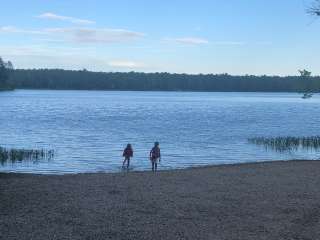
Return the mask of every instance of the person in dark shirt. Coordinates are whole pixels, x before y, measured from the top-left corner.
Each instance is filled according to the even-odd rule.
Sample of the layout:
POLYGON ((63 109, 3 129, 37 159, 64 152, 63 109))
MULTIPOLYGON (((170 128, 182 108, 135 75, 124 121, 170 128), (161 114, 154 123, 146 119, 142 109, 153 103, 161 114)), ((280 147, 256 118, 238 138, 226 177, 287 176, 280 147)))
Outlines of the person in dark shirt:
POLYGON ((133 150, 131 144, 127 144, 127 147, 124 149, 123 154, 124 159, 123 163, 123 167, 125 167, 126 162, 127 163, 126 168, 128 169, 130 165, 130 158, 134 157, 133 156, 133 150))
POLYGON ((159 142, 155 142, 154 146, 151 150, 150 153, 149 157, 150 155, 150 160, 152 164, 152 171, 155 172, 157 171, 157 166, 159 161, 160 163, 161 159, 161 154, 159 146, 159 142))

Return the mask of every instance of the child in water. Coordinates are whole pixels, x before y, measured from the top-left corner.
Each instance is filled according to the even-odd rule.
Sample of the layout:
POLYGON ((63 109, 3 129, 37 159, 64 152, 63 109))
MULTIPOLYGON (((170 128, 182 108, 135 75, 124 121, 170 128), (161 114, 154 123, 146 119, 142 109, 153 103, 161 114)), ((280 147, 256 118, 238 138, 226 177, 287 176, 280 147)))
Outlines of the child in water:
POLYGON ((150 154, 150 160, 152 164, 152 171, 155 172, 157 171, 157 166, 159 161, 160 163, 161 159, 161 155, 159 146, 159 142, 155 142, 154 147, 151 149, 150 154))
POLYGON ((130 165, 130 158, 133 157, 133 150, 131 144, 127 144, 127 147, 124 149, 123 154, 124 159, 123 163, 123 167, 125 167, 125 163, 127 162, 127 167, 126 165, 127 169, 128 169, 130 165))

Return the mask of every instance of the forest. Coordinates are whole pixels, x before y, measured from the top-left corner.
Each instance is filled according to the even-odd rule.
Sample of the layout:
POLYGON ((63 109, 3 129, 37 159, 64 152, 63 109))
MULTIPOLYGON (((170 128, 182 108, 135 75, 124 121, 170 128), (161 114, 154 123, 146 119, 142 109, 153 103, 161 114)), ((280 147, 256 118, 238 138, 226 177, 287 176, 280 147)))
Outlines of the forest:
POLYGON ((320 77, 302 76, 288 76, 284 77, 276 76, 255 76, 251 75, 237 76, 226 74, 199 74, 195 75, 187 74, 159 73, 119 72, 93 72, 85 70, 38 69, 17 69, 12 71, 7 81, 0 82, 3 85, 9 84, 15 88, 20 89, 85 90, 121 90, 144 91, 216 91, 229 92, 233 91, 238 92, 319 92, 320 88, 320 77))
POLYGON ((10 74, 12 73, 13 69, 13 64, 9 61, 7 62, 3 61, 1 57, 0 58, 0 91, 3 90, 8 90, 13 88, 10 83, 9 80, 10 74))

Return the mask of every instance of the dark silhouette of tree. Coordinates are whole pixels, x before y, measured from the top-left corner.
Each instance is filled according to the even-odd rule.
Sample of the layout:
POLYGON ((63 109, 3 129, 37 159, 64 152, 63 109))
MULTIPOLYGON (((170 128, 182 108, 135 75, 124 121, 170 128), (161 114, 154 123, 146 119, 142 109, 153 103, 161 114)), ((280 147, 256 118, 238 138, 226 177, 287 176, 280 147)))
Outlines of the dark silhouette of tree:
POLYGON ((302 92, 307 93, 308 93, 312 92, 313 88, 312 82, 311 79, 311 72, 304 69, 305 70, 299 70, 300 76, 304 84, 304 91, 302 92))
POLYGON ((14 67, 11 61, 7 61, 9 62, 5 63, 6 68, 9 70, 14 70, 14 67))
POLYGON ((6 66, 6 64, 2 59, 1 57, 0 60, 0 89, 3 89, 7 87, 8 73, 6 66))
POLYGON ((320 0, 315 0, 311 6, 307 9, 307 12, 312 15, 319 16, 320 16, 320 0))
POLYGON ((305 78, 309 78, 311 76, 311 72, 306 70, 306 69, 302 70, 298 70, 301 76, 301 77, 305 78))
POLYGON ((11 61, 5 62, 3 61, 1 57, 0 58, 0 90, 6 90, 10 88, 9 85, 8 80, 9 78, 9 74, 12 73, 13 69, 14 69, 13 65, 11 61))
POLYGON ((10 74, 10 82, 14 87, 22 89, 52 89, 75 90, 114 90, 151 91, 216 91, 229 92, 233 91, 250 92, 306 92, 306 81, 308 84, 308 91, 319 92, 320 88, 320 77, 310 76, 312 74, 305 70, 302 70, 303 76, 289 76, 285 77, 273 76, 255 76, 251 75, 239 76, 234 76, 226 74, 200 74, 196 75, 188 74, 178 74, 162 73, 118 72, 97 72, 54 69, 31 69, 27 70, 17 69, 10 74), (305 79, 308 74, 307 81, 305 79))

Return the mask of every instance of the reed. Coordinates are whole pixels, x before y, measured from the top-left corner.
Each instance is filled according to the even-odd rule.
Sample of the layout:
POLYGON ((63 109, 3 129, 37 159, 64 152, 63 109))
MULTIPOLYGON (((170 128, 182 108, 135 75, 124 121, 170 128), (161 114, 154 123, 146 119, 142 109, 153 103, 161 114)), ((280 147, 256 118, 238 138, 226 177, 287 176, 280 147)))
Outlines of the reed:
POLYGON ((9 161, 14 162, 18 161, 29 160, 33 161, 40 160, 48 159, 49 160, 53 158, 54 156, 54 150, 49 150, 43 149, 37 150, 17 149, 12 149, 0 147, 0 162, 3 163, 9 161))
POLYGON ((270 149, 282 152, 283 151, 289 151, 301 149, 316 150, 320 149, 320 136, 298 137, 292 137, 289 136, 285 137, 273 137, 275 138, 260 137, 250 138, 248 139, 249 143, 252 143, 258 145, 262 145, 269 149, 270 147, 270 149))

